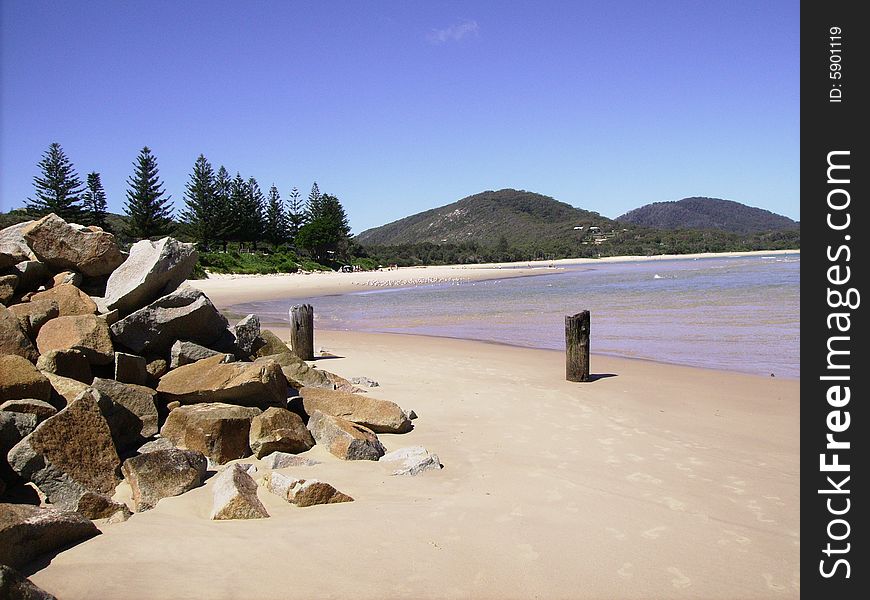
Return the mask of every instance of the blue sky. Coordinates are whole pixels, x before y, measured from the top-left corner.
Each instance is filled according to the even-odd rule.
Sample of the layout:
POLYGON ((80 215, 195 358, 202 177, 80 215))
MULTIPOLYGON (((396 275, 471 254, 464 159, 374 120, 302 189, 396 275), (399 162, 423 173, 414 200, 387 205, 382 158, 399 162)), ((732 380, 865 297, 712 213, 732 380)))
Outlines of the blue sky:
POLYGON ((313 182, 341 199, 357 232, 488 189, 511 187, 535 191, 612 218, 646 203, 700 195, 731 199, 799 219, 799 2, 791 1, 438 2, 434 1, 43 2, 36 0, 0 1, 0 209, 18 208, 32 192, 37 163, 51 142, 59 141, 81 175, 99 170, 113 211, 121 212, 133 161, 144 144, 154 150, 166 188, 179 208, 194 159, 202 152, 215 165, 256 177, 264 191, 275 183, 285 198, 294 185, 306 195, 313 182))

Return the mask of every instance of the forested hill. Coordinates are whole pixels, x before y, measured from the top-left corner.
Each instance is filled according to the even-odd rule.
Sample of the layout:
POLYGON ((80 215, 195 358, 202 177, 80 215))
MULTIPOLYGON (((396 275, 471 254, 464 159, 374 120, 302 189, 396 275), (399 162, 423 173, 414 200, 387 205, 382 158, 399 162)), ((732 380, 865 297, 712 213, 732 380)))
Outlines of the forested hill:
POLYGON ((652 203, 630 211, 616 219, 619 223, 662 229, 713 229, 735 233, 744 234, 768 231, 776 231, 799 228, 799 224, 791 219, 763 209, 752 207, 733 201, 702 197, 693 197, 675 201, 652 203))
POLYGON ((613 221, 594 212, 582 210, 544 195, 515 189, 503 189, 496 191, 485 191, 444 206, 413 215, 391 223, 362 232, 355 238, 360 244, 381 246, 422 243, 443 243, 458 244, 470 242, 486 246, 496 246, 501 239, 508 239, 512 245, 533 245, 541 240, 576 239, 579 226, 585 231, 591 226, 610 229, 615 225, 613 221))

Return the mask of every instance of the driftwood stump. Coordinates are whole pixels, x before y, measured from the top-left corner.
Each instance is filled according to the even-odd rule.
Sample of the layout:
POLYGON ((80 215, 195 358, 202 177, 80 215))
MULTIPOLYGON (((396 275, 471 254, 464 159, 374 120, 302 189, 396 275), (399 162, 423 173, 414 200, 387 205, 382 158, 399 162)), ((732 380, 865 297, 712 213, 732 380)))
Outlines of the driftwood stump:
POLYGON ((566 360, 566 377, 568 381, 583 382, 589 381, 590 318, 590 313, 587 309, 577 314, 565 316, 566 360))
POLYGON ((291 307, 289 312, 290 320, 290 344, 292 352, 301 359, 306 360, 312 360, 314 357, 314 336, 313 307, 307 303, 303 305, 295 305, 291 307))

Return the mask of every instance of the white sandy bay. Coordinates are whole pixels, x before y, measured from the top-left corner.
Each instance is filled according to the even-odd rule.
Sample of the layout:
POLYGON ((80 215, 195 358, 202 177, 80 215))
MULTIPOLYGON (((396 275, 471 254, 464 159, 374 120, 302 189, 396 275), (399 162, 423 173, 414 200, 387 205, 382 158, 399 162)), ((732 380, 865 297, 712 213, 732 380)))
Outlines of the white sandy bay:
POLYGON ((714 257, 767 256, 798 253, 798 249, 733 253, 718 253, 674 255, 609 257, 598 259, 562 259, 551 261, 527 261, 508 263, 414 267, 402 267, 397 269, 350 273, 324 272, 266 275, 212 275, 209 279, 187 281, 192 285, 204 291, 218 307, 223 308, 237 303, 281 299, 305 298, 354 292, 377 288, 391 288, 442 283, 492 280, 554 273, 568 266, 618 262, 675 260, 714 257))
POLYGON ((594 355, 592 372, 611 375, 586 384, 565 382, 563 353, 457 340, 397 335, 318 331, 315 342, 342 358, 318 359, 317 365, 347 377, 367 375, 381 383, 369 393, 419 413, 412 433, 380 436, 389 450, 420 443, 439 455, 446 468, 416 477, 391 477, 379 463, 339 461, 317 446, 306 454, 323 462, 311 468, 282 469, 284 473, 325 480, 357 499, 352 503, 297 509, 262 489, 258 491, 272 518, 237 522, 210 522, 211 483, 179 497, 162 500, 155 509, 116 525, 101 525, 104 534, 60 554, 31 577, 36 584, 64 599, 457 598, 793 598, 799 597, 799 382, 594 355))

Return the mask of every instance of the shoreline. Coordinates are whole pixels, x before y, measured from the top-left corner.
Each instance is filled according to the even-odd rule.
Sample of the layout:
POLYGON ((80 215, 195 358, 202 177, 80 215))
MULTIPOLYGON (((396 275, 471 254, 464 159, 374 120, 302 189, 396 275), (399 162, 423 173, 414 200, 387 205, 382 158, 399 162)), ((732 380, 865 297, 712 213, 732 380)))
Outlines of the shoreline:
POLYGON ((564 381, 564 364, 547 351, 460 340, 319 330, 314 347, 327 347, 337 357, 315 359, 314 364, 344 377, 367 376, 381 383, 367 393, 418 413, 411 433, 378 435, 388 451, 419 444, 438 454, 445 469, 412 477, 393 477, 376 461, 340 461, 318 445, 304 454, 320 464, 280 470, 288 475, 325 480, 356 499, 351 503, 305 508, 292 507, 261 487, 257 493, 272 517, 235 523, 209 521, 213 483, 161 502, 124 523, 99 525, 103 533, 58 555, 30 575, 35 585, 68 600, 99 597, 227 599, 284 596, 315 598, 470 598, 572 597, 597 598, 800 597, 799 382, 597 355, 591 369, 597 380, 581 384, 564 381))
POLYGON ((205 292, 219 309, 246 302, 307 298, 345 294, 362 291, 450 283, 463 283, 552 274, 570 266, 603 263, 636 262, 755 256, 773 256, 787 254, 800 254, 800 249, 741 252, 707 253, 672 255, 607 257, 598 259, 585 258, 561 259, 550 261, 526 261, 464 265, 403 267, 393 270, 366 271, 350 273, 324 272, 265 275, 212 275, 207 279, 186 281, 190 285, 205 292), (253 285, 239 285, 246 282, 253 285))

